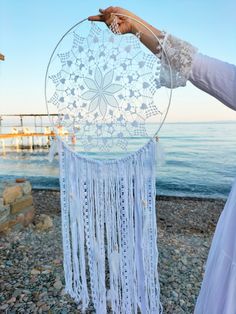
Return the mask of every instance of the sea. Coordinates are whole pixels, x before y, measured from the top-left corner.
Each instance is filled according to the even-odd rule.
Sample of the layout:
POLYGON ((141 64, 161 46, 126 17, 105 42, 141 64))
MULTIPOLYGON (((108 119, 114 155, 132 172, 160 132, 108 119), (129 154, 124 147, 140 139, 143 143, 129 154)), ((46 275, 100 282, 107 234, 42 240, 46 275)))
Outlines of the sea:
MULTIPOLYGON (((165 123, 159 134, 160 142, 164 152, 164 157, 161 161, 157 163, 156 178, 156 187, 158 195, 189 197, 214 198, 227 198, 236 174, 236 122, 212 122, 208 123, 165 123)), ((51 162, 48 161, 48 149, 38 149, 16 150, 15 146, 5 148, 5 154, 3 151, 3 146, 0 142, 0 180, 3 181, 11 178, 24 177, 30 180, 34 189, 44 189, 59 190, 59 177, 58 156, 51 162)), ((114 158, 118 157, 114 153, 114 158)), ((139 145, 144 144, 140 141, 139 145)))

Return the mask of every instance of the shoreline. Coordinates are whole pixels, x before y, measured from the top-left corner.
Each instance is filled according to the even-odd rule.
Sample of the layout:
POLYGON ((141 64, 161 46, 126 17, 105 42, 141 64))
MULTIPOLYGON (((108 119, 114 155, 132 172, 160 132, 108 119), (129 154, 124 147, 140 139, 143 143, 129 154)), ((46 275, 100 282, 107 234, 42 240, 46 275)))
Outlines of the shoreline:
MULTIPOLYGON (((195 196, 185 196, 179 195, 181 196, 175 195, 167 195, 157 194, 156 196, 156 200, 174 200, 179 199, 186 200, 207 201, 211 202, 220 201, 226 201, 227 199, 227 197, 211 197, 205 196, 207 197, 201 196, 203 197, 195 196)), ((43 191, 57 192, 60 192, 60 188, 34 188, 33 186, 32 191, 38 192, 43 191)))

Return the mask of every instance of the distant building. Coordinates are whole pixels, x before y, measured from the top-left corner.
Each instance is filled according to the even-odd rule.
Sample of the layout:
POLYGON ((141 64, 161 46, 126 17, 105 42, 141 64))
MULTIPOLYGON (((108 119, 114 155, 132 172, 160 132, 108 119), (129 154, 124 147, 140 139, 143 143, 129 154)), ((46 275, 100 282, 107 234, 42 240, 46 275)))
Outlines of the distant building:
POLYGON ((0 59, 1 61, 5 60, 4 54, 3 56, 0 52, 0 59))

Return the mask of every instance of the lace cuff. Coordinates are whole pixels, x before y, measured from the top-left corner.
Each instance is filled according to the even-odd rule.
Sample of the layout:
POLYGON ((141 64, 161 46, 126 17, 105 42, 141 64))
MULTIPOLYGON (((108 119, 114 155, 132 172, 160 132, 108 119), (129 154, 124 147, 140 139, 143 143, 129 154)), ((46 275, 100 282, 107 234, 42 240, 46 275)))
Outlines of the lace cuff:
POLYGON ((185 41, 179 39, 169 34, 165 34, 162 46, 163 47, 162 52, 160 57, 161 59, 161 85, 170 88, 175 88, 181 86, 185 86, 190 74, 191 69, 194 57, 197 52, 197 48, 196 48, 189 43, 185 41), (171 74, 170 72, 169 65, 171 68, 171 74), (171 75, 172 77, 172 83, 171 80, 171 75))

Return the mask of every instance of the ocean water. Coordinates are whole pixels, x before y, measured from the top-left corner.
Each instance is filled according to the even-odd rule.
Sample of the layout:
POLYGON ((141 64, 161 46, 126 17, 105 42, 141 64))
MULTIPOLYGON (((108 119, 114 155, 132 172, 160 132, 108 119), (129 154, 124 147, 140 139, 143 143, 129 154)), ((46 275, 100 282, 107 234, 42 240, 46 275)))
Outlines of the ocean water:
MULTIPOLYGON (((236 122, 217 123, 166 123, 160 132, 160 141, 165 153, 165 161, 157 164, 156 182, 157 194, 161 195, 221 198, 227 198, 233 181, 236 176, 236 122)), ((44 149, 31 151, 27 150, 17 152, 12 148, 7 150, 4 156, 0 144, 0 180, 18 177, 26 177, 30 179, 34 188, 59 189, 58 171, 58 160, 56 159, 50 164, 48 160, 48 151, 44 149)))

